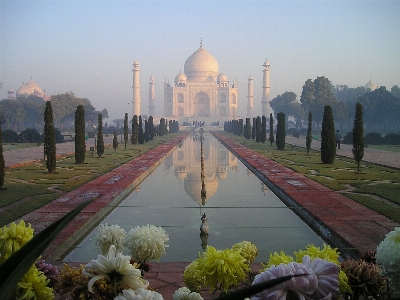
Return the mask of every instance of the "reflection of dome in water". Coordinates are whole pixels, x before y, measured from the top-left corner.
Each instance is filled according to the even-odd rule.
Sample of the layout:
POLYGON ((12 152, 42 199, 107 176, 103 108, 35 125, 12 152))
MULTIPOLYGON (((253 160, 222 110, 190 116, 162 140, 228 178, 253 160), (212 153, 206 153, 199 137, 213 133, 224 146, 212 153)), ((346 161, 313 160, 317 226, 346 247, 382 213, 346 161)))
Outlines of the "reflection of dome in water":
MULTIPOLYGON (((202 184, 200 176, 196 176, 193 174, 188 174, 187 179, 184 180, 184 189, 187 194, 195 201, 200 205, 202 204, 201 193, 202 184)), ((206 177, 205 179, 206 195, 206 202, 213 196, 214 196, 218 188, 218 181, 215 179, 206 177)))

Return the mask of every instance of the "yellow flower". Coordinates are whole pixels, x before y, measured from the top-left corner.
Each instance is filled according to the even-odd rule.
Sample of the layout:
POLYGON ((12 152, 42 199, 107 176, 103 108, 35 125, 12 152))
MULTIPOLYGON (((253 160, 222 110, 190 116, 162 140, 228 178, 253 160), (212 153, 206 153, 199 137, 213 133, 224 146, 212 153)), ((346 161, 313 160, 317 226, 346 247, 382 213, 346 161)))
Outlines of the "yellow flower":
POLYGON ((54 299, 53 289, 47 286, 49 282, 49 280, 42 272, 38 271, 36 267, 32 267, 23 277, 21 281, 17 285, 16 292, 15 290, 17 300, 28 300, 32 299, 41 300, 47 300, 54 299))
POLYGON ((268 265, 262 264, 262 265, 264 268, 265 269, 260 271, 263 272, 264 270, 269 268, 273 266, 277 266, 282 263, 283 264, 287 264, 294 261, 293 257, 285 254, 282 250, 279 254, 276 252, 275 251, 273 255, 271 254, 270 253, 270 258, 267 264, 268 265))
POLYGON ((30 240, 32 239, 33 235, 33 230, 30 224, 26 226, 24 221, 22 220, 17 224, 11 223, 9 227, 4 226, 4 227, 0 229, 0 263, 4 262, 8 258, 17 251, 30 240))
POLYGON ((187 266, 186 267, 184 271, 183 277, 185 285, 192 291, 197 292, 201 290, 205 285, 205 276, 200 275, 199 263, 199 259, 194 261, 187 266))
POLYGON ((199 262, 200 275, 205 276, 206 278, 206 285, 209 285, 211 290, 220 289, 226 293, 230 287, 238 285, 240 281, 245 280, 245 271, 250 270, 244 259, 238 252, 230 249, 220 250, 216 250, 213 246, 208 246, 202 257, 198 260, 199 262))
POLYGON ((246 260, 247 265, 248 264, 251 264, 257 256, 258 254, 258 250, 256 245, 248 241, 244 241, 237 243, 232 246, 232 249, 239 252, 246 260))

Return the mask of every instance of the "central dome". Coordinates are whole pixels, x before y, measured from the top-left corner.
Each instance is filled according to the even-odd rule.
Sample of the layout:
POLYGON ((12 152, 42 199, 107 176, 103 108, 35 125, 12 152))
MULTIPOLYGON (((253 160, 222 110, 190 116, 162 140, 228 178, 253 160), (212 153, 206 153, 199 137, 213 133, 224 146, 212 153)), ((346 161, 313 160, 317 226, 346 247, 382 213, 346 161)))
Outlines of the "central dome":
POLYGON ((206 80, 210 78, 210 75, 214 80, 218 73, 219 68, 217 60, 207 51, 204 48, 200 47, 197 51, 192 54, 186 61, 184 65, 184 72, 188 80, 206 80))

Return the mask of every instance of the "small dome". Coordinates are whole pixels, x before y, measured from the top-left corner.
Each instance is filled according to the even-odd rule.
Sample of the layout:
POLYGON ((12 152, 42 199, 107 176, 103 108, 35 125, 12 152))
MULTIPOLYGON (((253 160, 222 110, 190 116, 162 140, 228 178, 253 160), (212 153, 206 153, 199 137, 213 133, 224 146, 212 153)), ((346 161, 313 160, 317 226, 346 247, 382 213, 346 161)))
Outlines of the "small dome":
POLYGON ((175 82, 184 81, 186 81, 187 80, 185 74, 184 75, 181 71, 175 78, 175 82))
POLYGON ((197 51, 192 54, 186 61, 184 65, 184 72, 188 80, 206 80, 210 77, 215 78, 218 73, 218 69, 219 69, 217 60, 207 51, 204 48, 200 47, 197 51))
POLYGON ((17 97, 26 97, 33 94, 40 95, 42 95, 43 92, 40 86, 31 78, 27 83, 17 90, 17 97))
POLYGON ((373 83, 372 82, 370 79, 369 82, 363 87, 366 89, 370 89, 368 90, 374 91, 377 87, 378 89, 378 85, 373 83))
POLYGON ((227 83, 228 79, 226 75, 222 73, 220 73, 217 78, 217 82, 224 82, 226 81, 227 83))

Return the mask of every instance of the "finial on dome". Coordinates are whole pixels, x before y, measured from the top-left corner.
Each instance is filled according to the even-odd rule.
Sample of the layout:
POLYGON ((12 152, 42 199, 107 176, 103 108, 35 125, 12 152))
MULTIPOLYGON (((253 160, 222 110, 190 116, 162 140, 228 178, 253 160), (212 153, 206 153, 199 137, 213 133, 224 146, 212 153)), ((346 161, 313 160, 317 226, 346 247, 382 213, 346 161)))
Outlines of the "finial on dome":
POLYGON ((202 37, 200 43, 200 48, 202 48, 202 37))

